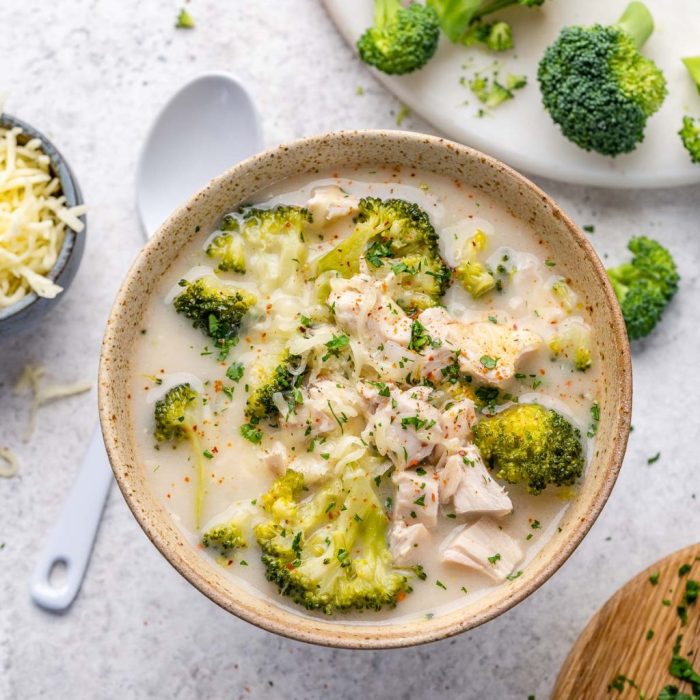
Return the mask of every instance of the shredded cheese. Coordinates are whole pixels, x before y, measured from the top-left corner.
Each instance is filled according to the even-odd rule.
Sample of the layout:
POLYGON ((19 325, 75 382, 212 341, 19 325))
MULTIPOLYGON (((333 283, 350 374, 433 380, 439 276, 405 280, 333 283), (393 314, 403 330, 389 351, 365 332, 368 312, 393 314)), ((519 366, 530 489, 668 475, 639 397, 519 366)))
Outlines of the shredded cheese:
POLYGON ((23 145, 17 141, 22 132, 19 127, 10 129, 0 128, 0 308, 11 306, 33 291, 40 297, 53 298, 63 290, 46 276, 56 263, 68 227, 79 234, 85 226, 78 217, 86 212, 84 206, 67 207, 61 191, 60 180, 51 173, 49 157, 42 151, 40 139, 31 139, 23 145))
POLYGON ((16 383, 14 389, 15 394, 31 393, 32 399, 29 417, 23 438, 26 443, 31 437, 36 427, 38 409, 45 404, 57 399, 65 398, 89 391, 93 387, 90 382, 81 381, 69 384, 54 384, 42 385, 41 380, 46 371, 41 367, 27 364, 16 383))
POLYGON ((0 457, 6 464, 0 464, 0 478, 10 478, 15 476, 19 470, 20 463, 18 458, 12 450, 8 448, 0 448, 0 457))

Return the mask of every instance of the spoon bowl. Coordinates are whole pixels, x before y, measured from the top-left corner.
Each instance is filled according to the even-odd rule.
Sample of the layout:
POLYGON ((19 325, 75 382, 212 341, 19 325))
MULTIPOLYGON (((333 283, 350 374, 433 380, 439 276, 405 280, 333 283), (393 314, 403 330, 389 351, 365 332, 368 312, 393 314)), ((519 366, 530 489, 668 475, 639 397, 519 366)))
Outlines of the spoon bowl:
POLYGON ((148 135, 139 160, 136 181, 136 197, 139 216, 146 235, 150 237, 173 210, 220 173, 262 149, 262 138, 257 111, 248 93, 236 79, 225 73, 216 72, 198 77, 181 88, 164 107, 156 119, 148 135))

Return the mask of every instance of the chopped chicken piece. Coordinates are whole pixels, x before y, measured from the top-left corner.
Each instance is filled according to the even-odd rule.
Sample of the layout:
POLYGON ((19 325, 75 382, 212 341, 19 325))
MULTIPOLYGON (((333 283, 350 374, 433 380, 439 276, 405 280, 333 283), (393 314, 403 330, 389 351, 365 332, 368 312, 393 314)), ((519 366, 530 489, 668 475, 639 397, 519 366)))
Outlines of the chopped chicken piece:
POLYGON ((414 565, 420 563, 422 557, 430 554, 430 533, 423 524, 406 525, 403 521, 394 523, 389 532, 388 537, 389 547, 395 564, 405 566, 414 565))
POLYGON ((395 473, 392 478, 397 487, 393 513, 393 520, 398 521, 403 521, 408 524, 420 523, 428 527, 436 526, 439 502, 438 493, 438 480, 434 469, 430 469, 421 474, 414 470, 406 470, 395 473))
POLYGON ((344 192, 340 187, 334 186, 316 188, 307 203, 307 207, 312 215, 314 222, 320 224, 344 217, 356 214, 359 207, 359 198, 344 192))
POLYGON ((334 311, 337 323, 350 333, 363 339, 368 345, 376 347, 386 341, 396 342, 407 347, 411 338, 412 321, 398 305, 394 303, 388 293, 389 288, 386 280, 375 281, 367 275, 360 274, 348 279, 337 278, 331 281, 332 290, 328 299, 328 303, 334 311))
POLYGON ((440 545, 441 561, 456 563, 479 571, 498 581, 502 581, 511 573, 522 558, 522 552, 515 540, 502 530, 495 521, 487 517, 482 517, 475 524, 456 527, 440 545))
POLYGON ((451 452, 459 450, 471 439, 472 432, 470 427, 474 424, 476 417, 474 402, 468 399, 464 399, 452 405, 440 415, 440 424, 443 434, 445 447, 451 452))
POLYGON ((446 310, 440 307, 433 307, 422 312, 418 318, 430 336, 443 342, 441 348, 452 350, 452 356, 459 350, 458 361, 461 370, 490 384, 500 384, 510 379, 515 373, 516 366, 523 355, 536 349, 543 343, 540 336, 530 331, 518 329, 511 324, 495 323, 488 321, 477 321, 463 323, 452 318, 446 310))
POLYGON ((462 515, 491 515, 499 518, 513 511, 512 503, 506 491, 489 474, 475 446, 469 446, 460 452, 449 457, 439 474, 440 503, 453 502, 455 513, 462 515))
POLYGON ((435 445, 442 441, 442 430, 440 426, 440 412, 427 401, 432 391, 429 387, 419 386, 402 391, 396 388, 389 389, 389 396, 381 396, 378 392, 374 402, 369 408, 367 425, 362 435, 365 441, 374 443, 380 455, 389 457, 398 469, 404 469, 418 464, 432 453, 435 445))
POLYGON ((287 450, 283 443, 279 441, 275 441, 271 447, 265 451, 262 461, 275 476, 280 476, 286 471, 287 465, 287 450))
POLYGON ((288 468, 293 470, 303 475, 305 484, 312 484, 323 479, 328 475, 330 468, 329 461, 316 454, 308 454, 304 453, 297 456, 289 463, 288 468))
POLYGON ((338 420, 356 417, 361 409, 361 399, 352 388, 340 385, 336 381, 326 380, 320 380, 305 389, 301 390, 303 402, 295 407, 294 411, 284 419, 284 425, 289 428, 310 428, 310 434, 318 435, 331 432, 339 427, 338 420))
POLYGON ((382 280, 374 280, 367 275, 359 274, 349 279, 337 278, 330 281, 332 290, 327 302, 334 311, 337 324, 360 343, 365 351, 367 361, 377 372, 379 376, 394 381, 402 380, 412 371, 420 357, 417 353, 407 349, 411 339, 412 321, 399 306, 392 301, 389 291, 392 275, 382 280))

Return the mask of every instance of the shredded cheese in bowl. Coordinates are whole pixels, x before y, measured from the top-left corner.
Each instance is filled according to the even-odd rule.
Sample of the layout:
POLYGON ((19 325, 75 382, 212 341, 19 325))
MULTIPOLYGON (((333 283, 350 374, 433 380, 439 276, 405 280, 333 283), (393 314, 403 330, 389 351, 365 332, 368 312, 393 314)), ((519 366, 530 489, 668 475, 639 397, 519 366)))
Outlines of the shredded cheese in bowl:
POLYGON ((68 207, 58 177, 52 172, 50 158, 42 149, 39 138, 27 138, 20 127, 6 128, 0 126, 0 309, 12 306, 33 292, 43 298, 54 298, 63 290, 48 277, 58 259, 68 228, 79 234, 85 226, 79 217, 86 212, 84 205, 68 207))

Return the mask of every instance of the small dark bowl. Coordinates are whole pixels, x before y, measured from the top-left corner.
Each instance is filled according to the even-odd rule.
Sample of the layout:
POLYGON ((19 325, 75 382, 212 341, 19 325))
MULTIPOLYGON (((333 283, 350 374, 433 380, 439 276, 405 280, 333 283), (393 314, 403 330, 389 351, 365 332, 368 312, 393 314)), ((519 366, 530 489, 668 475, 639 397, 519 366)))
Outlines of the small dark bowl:
MULTIPOLYGON (((25 331, 31 327, 63 298, 77 271, 85 246, 86 227, 78 234, 67 227, 65 237, 56 262, 46 276, 65 290, 52 299, 42 298, 32 292, 15 304, 0 310, 0 340, 20 331, 25 331)), ((52 171, 60 180, 62 193, 66 198, 66 206, 72 207, 83 203, 82 195, 77 182, 67 162, 53 144, 45 136, 29 125, 7 114, 0 114, 0 127, 7 128, 20 127, 24 133, 19 138, 19 143, 25 143, 33 138, 38 138, 41 142, 41 147, 44 153, 49 156, 52 171)), ((85 223, 86 219, 84 215, 79 218, 85 223)))

